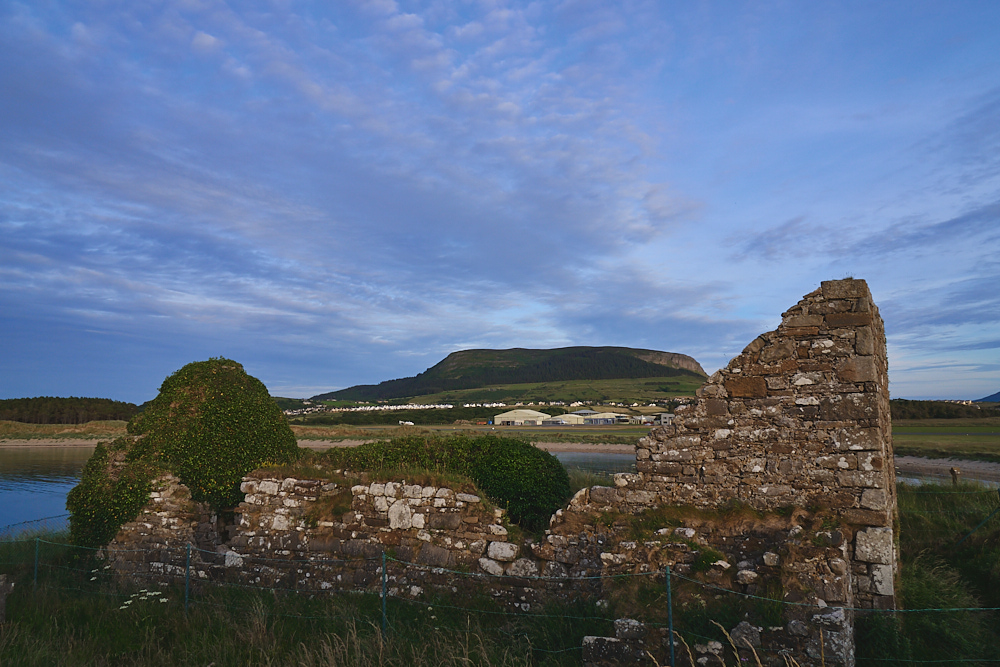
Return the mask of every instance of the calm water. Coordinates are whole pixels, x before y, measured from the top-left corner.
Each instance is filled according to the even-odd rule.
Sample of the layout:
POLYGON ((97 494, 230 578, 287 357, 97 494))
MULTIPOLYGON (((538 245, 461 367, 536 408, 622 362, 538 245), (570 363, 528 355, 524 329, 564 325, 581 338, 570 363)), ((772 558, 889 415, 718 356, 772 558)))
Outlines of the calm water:
MULTIPOLYGON (((93 447, 28 447, 6 448, 0 447, 0 528, 28 521, 65 514, 65 501, 67 493, 78 482, 84 465, 93 451, 93 447)), ((579 468, 592 472, 607 473, 635 471, 634 456, 630 454, 597 454, 561 452, 555 455, 565 466, 579 468)))
POLYGON ((578 468, 590 472, 608 474, 622 472, 635 472, 635 453, 623 453, 619 454, 611 453, 553 452, 554 456, 567 468, 578 468))
POLYGON ((84 465, 93 451, 93 447, 26 447, 6 448, 0 447, 0 528, 13 524, 67 513, 65 503, 67 493, 78 482, 84 465))

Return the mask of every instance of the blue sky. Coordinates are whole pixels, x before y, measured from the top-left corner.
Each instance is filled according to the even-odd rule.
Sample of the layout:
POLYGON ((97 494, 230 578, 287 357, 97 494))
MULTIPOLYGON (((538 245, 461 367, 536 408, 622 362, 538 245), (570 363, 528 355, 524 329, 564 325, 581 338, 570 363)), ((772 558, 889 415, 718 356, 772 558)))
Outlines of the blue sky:
POLYGON ((824 279, 866 278, 887 324, 892 395, 910 398, 979 398, 1000 389, 1000 3, 992 2, 400 2, 54 2, 0 2, 0 397, 86 395, 140 402, 152 398, 164 377, 187 362, 220 355, 237 359, 275 395, 298 396, 419 373, 456 349, 622 344, 691 354, 711 373, 824 279))

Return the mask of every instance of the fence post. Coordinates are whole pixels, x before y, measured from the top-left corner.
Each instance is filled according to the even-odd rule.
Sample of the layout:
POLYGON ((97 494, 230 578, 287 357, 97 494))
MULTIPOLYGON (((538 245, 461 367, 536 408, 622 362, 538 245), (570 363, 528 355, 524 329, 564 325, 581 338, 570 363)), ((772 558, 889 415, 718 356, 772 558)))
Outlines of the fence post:
POLYGON ((38 576, 39 562, 39 556, 40 538, 36 537, 35 542, 34 572, 33 585, 34 588, 37 589, 38 576))
POLYGON ((191 544, 188 542, 186 549, 185 585, 184 609, 186 614, 188 611, 190 583, 190 571, 191 549, 191 544))
POLYGON ((668 615, 668 627, 670 642, 670 663, 671 667, 675 667, 675 643, 676 639, 674 633, 673 626, 672 603, 671 578, 670 566, 666 564, 666 583, 667 587, 668 615))
POLYGON ((387 581, 386 558, 384 549, 381 554, 382 570, 381 593, 382 633, 384 639, 387 632, 386 597, 387 597, 387 581))

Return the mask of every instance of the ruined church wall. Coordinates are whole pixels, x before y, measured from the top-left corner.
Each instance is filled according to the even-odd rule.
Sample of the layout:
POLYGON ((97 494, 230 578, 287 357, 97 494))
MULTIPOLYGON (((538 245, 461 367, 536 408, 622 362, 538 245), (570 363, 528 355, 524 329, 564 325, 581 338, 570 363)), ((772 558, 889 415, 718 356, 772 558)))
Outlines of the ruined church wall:
POLYGON ((850 543, 854 577, 852 591, 858 607, 893 608, 896 559, 894 546, 895 490, 885 337, 882 319, 864 280, 827 281, 782 315, 780 327, 757 338, 698 391, 698 401, 679 408, 671 424, 655 428, 637 444, 637 473, 617 494, 633 508, 672 505, 717 507, 736 500, 762 510, 786 507, 827 508, 839 519, 841 533, 850 543))
POLYGON ((780 327, 757 338, 700 389, 696 401, 678 409, 672 423, 653 429, 636 447, 637 473, 616 475, 615 486, 584 489, 552 517, 549 530, 539 539, 515 539, 503 512, 469 490, 396 482, 367 481, 349 488, 331 481, 272 477, 259 470, 243 479, 244 500, 226 524, 193 502, 176 480, 162 479, 142 515, 126 526, 108 549, 119 570, 176 576, 184 562, 174 544, 195 543, 195 578, 321 590, 374 588, 381 578, 381 553, 390 554, 386 574, 393 595, 419 596, 426 590, 489 589, 497 598, 525 610, 553 596, 609 595, 608 582, 613 575, 659 573, 666 568, 740 595, 780 594, 785 606, 781 626, 754 629, 760 648, 784 652, 807 666, 824 654, 829 664, 853 665, 853 608, 893 608, 897 558, 894 545, 895 495, 884 328, 864 280, 828 281, 782 315, 780 327), (695 510, 638 536, 628 518, 668 506, 695 510), (756 511, 735 521, 722 515, 735 503, 756 511), (719 561, 697 567, 699 553, 719 553, 719 561))

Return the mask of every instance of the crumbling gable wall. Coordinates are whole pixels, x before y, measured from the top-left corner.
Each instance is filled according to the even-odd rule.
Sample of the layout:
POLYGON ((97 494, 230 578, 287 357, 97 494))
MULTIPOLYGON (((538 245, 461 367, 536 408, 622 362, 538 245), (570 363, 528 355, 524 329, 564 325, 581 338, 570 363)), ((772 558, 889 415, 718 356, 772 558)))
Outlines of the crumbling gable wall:
POLYGON ((782 315, 782 323, 776 330, 759 336, 725 367, 714 374, 698 392, 698 401, 679 408, 672 423, 652 430, 637 446, 637 476, 628 480, 622 495, 634 506, 685 505, 716 507, 736 499, 762 511, 792 506, 829 508, 842 522, 841 536, 852 542, 854 600, 859 607, 892 608, 894 604, 894 573, 897 567, 893 530, 896 505, 884 326, 865 280, 827 281, 782 315))

